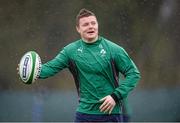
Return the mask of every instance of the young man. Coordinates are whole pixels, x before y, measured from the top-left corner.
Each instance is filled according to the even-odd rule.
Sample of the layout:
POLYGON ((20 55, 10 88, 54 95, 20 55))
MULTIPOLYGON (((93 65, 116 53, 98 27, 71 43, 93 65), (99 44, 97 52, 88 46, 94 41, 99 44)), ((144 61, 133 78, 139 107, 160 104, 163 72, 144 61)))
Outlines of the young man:
POLYGON ((75 122, 89 122, 87 121, 96 122, 111 122, 115 121, 120 122, 122 117, 121 102, 136 85, 140 78, 140 74, 137 68, 126 52, 123 48, 104 38, 98 35, 98 23, 95 14, 88 10, 82 9, 77 16, 76 21, 76 28, 81 37, 82 38, 64 47, 55 58, 48 62, 42 65, 42 68, 40 76, 43 79, 52 76, 57 73, 61 70, 68 67, 73 75, 78 93, 79 99, 79 104, 77 108, 76 113, 75 122), (119 82, 118 76, 120 71, 125 77, 124 81, 119 82))

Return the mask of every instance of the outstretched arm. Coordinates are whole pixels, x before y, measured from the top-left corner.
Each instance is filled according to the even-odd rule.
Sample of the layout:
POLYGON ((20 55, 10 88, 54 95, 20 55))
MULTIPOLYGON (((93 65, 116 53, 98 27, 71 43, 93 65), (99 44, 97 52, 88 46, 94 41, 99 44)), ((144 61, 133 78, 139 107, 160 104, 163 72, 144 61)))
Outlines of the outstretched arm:
POLYGON ((63 49, 63 50, 59 52, 59 53, 55 58, 48 62, 42 65, 42 67, 41 71, 40 76, 39 78, 44 79, 54 75, 57 73, 61 70, 67 67, 68 67, 68 56, 66 52, 65 53, 65 49, 63 49))

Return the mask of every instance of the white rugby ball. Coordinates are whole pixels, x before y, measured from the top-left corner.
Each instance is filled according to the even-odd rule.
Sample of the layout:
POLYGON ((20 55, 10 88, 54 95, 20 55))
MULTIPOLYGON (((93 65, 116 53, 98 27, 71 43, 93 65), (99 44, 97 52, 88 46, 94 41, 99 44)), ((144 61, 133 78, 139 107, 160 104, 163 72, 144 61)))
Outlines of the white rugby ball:
POLYGON ((41 60, 38 54, 34 51, 30 51, 26 53, 25 53, 21 59, 19 65, 19 73, 20 77, 23 82, 23 83, 27 84, 31 84, 39 77, 41 70, 41 60))

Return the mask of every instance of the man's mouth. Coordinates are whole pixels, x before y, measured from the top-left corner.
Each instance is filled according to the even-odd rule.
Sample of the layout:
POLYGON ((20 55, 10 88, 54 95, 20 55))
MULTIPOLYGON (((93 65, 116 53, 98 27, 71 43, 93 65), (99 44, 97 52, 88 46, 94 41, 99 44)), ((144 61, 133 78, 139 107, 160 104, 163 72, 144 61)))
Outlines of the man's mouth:
POLYGON ((89 31, 86 33, 91 34, 92 34, 96 31, 89 31))

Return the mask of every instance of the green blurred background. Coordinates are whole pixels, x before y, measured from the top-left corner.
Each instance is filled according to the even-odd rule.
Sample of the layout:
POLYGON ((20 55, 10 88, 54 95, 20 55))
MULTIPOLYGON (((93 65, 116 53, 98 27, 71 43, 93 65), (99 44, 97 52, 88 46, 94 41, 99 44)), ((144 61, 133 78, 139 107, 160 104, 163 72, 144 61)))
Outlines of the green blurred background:
POLYGON ((26 85, 22 83, 17 74, 16 67, 24 53, 31 50, 37 51, 44 63, 56 56, 59 51, 64 46, 80 38, 75 28, 75 17, 81 8, 87 8, 94 12, 97 16, 99 23, 99 31, 101 35, 111 40, 125 48, 140 70, 142 77, 137 87, 129 96, 129 105, 131 117, 131 121, 180 121, 180 63, 179 65, 180 57, 179 53, 180 45, 180 1, 178 0, 0 0, 0 54, 1 58, 0 63, 0 121, 73 121, 75 109, 78 103, 74 82, 72 76, 67 69, 64 70, 53 77, 43 80, 39 80, 35 83, 31 85, 26 85))

